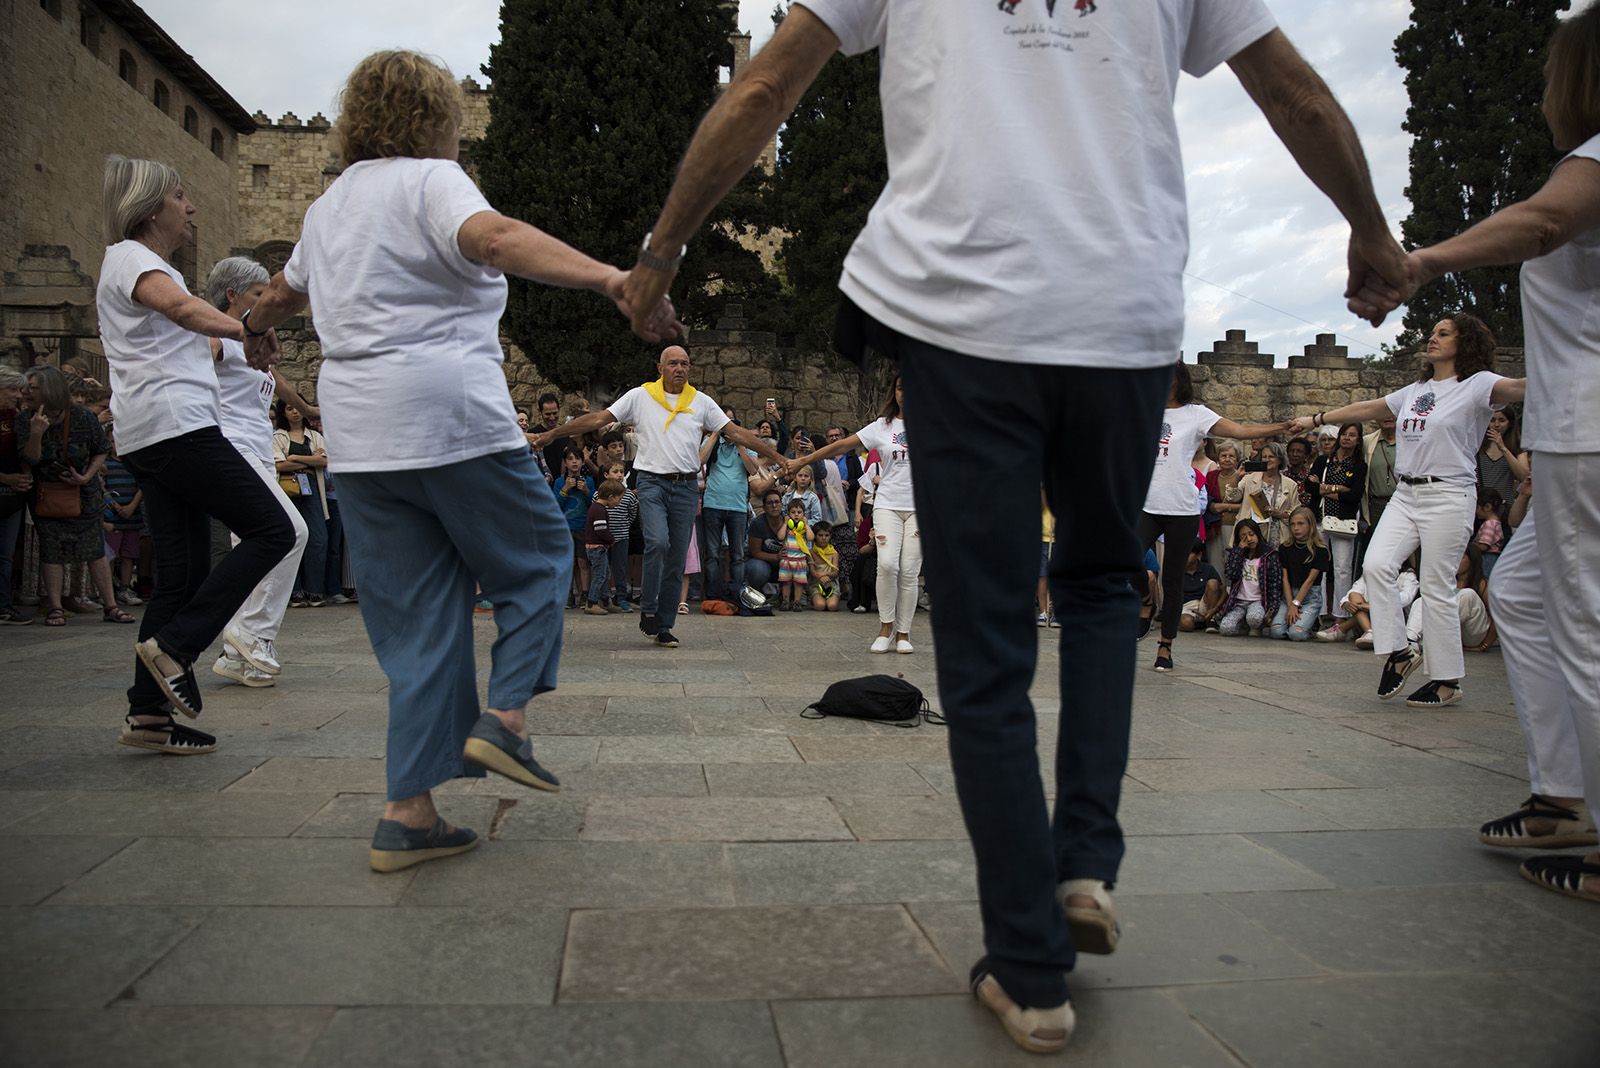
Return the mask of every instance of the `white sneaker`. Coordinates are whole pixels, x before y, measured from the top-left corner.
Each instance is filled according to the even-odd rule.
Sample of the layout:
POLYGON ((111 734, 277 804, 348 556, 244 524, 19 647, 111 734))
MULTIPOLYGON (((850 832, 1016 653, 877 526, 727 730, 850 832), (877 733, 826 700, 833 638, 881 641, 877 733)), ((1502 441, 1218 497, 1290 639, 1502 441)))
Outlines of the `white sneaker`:
POLYGON ((851 610, 854 614, 864 614, 867 610, 864 605, 858 605, 851 610))
POLYGON ((230 653, 247 662, 257 671, 270 676, 275 676, 281 672, 281 663, 276 659, 273 643, 269 640, 261 639, 244 633, 233 626, 228 626, 224 632, 225 654, 230 653))
POLYGON ((1049 614, 1041 612, 1037 615, 1036 622, 1036 626, 1042 628, 1048 627, 1050 620, 1049 614))
POLYGON ((893 644, 892 637, 879 635, 871 644, 869 651, 876 654, 887 653, 893 644))
POLYGON ((911 642, 906 639, 901 639, 896 642, 895 651, 900 654, 910 654, 915 652, 914 648, 911 642))
POLYGON ((1367 630, 1356 640, 1355 644, 1358 649, 1372 649, 1375 643, 1372 630, 1367 630))
POLYGON ((212 667, 213 672, 220 676, 253 688, 270 687, 275 685, 275 679, 270 675, 257 669, 245 660, 221 656, 212 667))
POLYGON ((1343 635, 1336 626, 1321 630, 1316 632, 1315 636, 1318 641, 1331 642, 1336 642, 1344 640, 1343 635))

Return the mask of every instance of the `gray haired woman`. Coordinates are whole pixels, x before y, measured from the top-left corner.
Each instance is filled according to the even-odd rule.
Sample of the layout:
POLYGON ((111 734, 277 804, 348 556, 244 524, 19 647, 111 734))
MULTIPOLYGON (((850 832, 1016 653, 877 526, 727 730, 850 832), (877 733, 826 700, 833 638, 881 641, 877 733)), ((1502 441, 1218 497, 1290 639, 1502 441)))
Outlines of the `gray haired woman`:
POLYGON ((1241 481, 1241 506, 1238 519, 1253 519, 1259 526, 1266 544, 1275 546, 1280 543, 1288 519, 1300 504, 1298 484, 1285 473, 1288 465, 1287 453, 1283 445, 1274 441, 1265 442, 1261 455, 1266 467, 1264 471, 1250 472, 1241 481))
POLYGON ((201 696, 191 665, 214 640, 257 585, 293 547, 296 534, 282 507, 220 430, 220 397, 208 337, 245 340, 242 323, 188 292, 184 279, 168 259, 191 238, 194 210, 174 170, 159 162, 111 156, 105 168, 104 195, 108 246, 103 260, 96 301, 109 372, 120 457, 138 481, 155 550, 156 587, 141 622, 135 672, 121 744, 173 754, 205 753, 217 748, 214 737, 174 723, 173 710, 193 718, 201 712, 201 696), (242 540, 212 571, 210 557, 210 518, 219 519, 242 540))

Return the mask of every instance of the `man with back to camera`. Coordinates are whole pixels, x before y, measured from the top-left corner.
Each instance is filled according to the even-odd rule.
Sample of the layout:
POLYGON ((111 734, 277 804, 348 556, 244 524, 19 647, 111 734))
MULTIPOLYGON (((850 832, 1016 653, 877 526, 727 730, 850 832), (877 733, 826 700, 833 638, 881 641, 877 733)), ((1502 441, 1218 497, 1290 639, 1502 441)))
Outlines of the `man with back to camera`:
POLYGON ((596 430, 615 422, 630 422, 635 426, 639 444, 633 471, 645 544, 640 623, 641 631, 661 647, 676 648, 680 644, 670 627, 676 614, 689 542, 699 498, 700 449, 704 435, 721 433, 738 445, 761 454, 771 462, 782 463, 784 458, 750 431, 731 422, 714 400, 688 384, 690 361, 687 350, 674 344, 661 351, 658 380, 631 389, 605 410, 584 415, 535 436, 534 446, 542 448, 563 438, 596 430))
POLYGON ((1111 952, 1120 933, 1109 894, 1125 850, 1116 814, 1128 752, 1140 549, 1135 530, 1182 329, 1182 273, 1188 249, 1185 193, 1173 101, 1180 69, 1198 77, 1226 60, 1299 164, 1352 225, 1349 290, 1405 279, 1403 253, 1388 231, 1354 129, 1326 86, 1280 31, 1261 0, 1158 0, 1084 7, 1068 49, 1046 22, 1023 23, 990 5, 899 0, 797 0, 767 46, 736 77, 702 122, 627 283, 629 305, 647 309, 668 287, 689 239, 749 166, 833 53, 877 50, 890 179, 844 263, 837 346, 858 359, 867 345, 900 361, 918 468, 915 490, 930 591, 963 611, 934 613, 940 691, 959 798, 976 856, 987 955, 972 969, 971 988, 1022 1048, 1045 1053, 1064 1047, 1075 1023, 1066 981, 1077 951, 1111 952), (992 519, 1033 512, 1042 481, 1059 520, 1050 576, 1061 626, 1062 712, 1054 821, 1044 803, 1028 689, 1037 659, 1033 609, 1038 527, 992 519), (971 567, 972 545, 985 545, 990 566, 971 567), (1094 508, 1061 508, 1076 498, 1096 501, 1094 508), (1075 444, 1099 445, 1087 464, 1075 444))

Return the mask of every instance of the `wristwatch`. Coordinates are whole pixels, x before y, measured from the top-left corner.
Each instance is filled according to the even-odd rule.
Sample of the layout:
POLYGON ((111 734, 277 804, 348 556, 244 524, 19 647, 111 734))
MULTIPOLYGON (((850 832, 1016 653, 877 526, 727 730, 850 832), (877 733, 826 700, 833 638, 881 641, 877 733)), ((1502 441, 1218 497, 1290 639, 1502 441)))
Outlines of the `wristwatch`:
POLYGON ((1298 608, 1302 606, 1301 601, 1295 598, 1292 602, 1293 606, 1298 608))
POLYGON ((668 257, 659 256, 653 253, 650 248, 653 232, 647 232, 642 242, 638 253, 637 262, 653 270, 666 272, 675 270, 685 257, 687 250, 687 245, 681 246, 675 255, 668 257))

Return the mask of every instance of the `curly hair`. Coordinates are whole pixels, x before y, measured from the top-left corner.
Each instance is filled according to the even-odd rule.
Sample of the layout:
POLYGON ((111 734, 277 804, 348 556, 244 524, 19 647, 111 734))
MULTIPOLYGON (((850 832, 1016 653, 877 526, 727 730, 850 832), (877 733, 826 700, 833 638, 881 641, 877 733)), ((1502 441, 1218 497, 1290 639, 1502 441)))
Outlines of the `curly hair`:
MULTIPOLYGON (((1481 371, 1494 371, 1497 340, 1488 326, 1476 317, 1463 312, 1444 316, 1442 321, 1449 321, 1455 327, 1457 334, 1457 350, 1455 360, 1456 379, 1464 381, 1481 371)), ((1417 380, 1426 381, 1433 377, 1432 363, 1424 357, 1417 380)))
POLYGON ((464 119, 462 91, 445 66, 417 52, 387 49, 365 57, 352 71, 340 95, 340 114, 336 131, 345 166, 364 160, 397 157, 437 158, 464 119))

